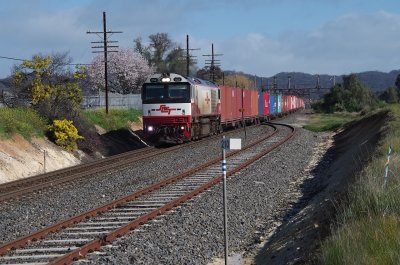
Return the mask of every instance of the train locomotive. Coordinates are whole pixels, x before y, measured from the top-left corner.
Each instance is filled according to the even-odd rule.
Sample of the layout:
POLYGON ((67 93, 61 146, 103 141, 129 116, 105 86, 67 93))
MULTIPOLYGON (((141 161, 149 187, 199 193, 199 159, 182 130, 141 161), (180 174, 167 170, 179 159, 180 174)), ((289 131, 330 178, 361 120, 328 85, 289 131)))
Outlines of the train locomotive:
POLYGON ((188 77, 172 73, 150 75, 142 86, 143 130, 145 139, 161 144, 177 144, 197 139, 222 132, 225 127, 241 126, 245 123, 255 123, 276 116, 292 112, 304 107, 304 101, 296 96, 291 96, 267 93, 267 92, 222 86, 218 86, 212 82, 192 77, 188 77))

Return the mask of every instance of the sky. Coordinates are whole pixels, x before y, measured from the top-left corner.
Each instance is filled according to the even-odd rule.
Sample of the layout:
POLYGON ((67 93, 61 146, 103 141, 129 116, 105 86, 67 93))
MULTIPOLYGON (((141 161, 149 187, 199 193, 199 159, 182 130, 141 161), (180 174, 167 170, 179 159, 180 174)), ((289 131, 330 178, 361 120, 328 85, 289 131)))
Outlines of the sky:
POLYGON ((234 70, 265 77, 269 77, 281 72, 304 72, 312 74, 324 74, 337 75, 376 70, 386 72, 400 68, 400 0, 394 0, 11 0, 0 0, 0 79, 10 75, 13 66, 21 61, 2 58, 30 59, 36 53, 47 54, 68 52, 74 63, 89 63, 96 54, 92 53, 91 42, 102 40, 97 35, 85 33, 89 31, 102 31, 102 13, 106 12, 108 30, 119 31, 124 33, 112 35, 110 39, 118 41, 120 47, 133 48, 133 40, 139 37, 146 41, 149 35, 161 32, 167 33, 176 44, 185 47, 186 43, 186 34, 190 36, 190 48, 201 48, 191 54, 197 57, 199 68, 204 67, 205 54, 210 54, 213 43, 215 52, 223 55, 219 57, 222 70, 234 70))

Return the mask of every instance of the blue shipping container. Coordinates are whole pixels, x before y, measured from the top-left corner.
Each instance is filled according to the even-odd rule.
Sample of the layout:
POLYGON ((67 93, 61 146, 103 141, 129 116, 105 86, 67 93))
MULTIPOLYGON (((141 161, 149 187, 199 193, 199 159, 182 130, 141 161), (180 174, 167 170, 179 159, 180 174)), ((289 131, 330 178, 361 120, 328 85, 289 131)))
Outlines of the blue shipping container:
POLYGON ((264 114, 264 104, 263 93, 260 91, 258 91, 258 114, 261 118, 264 114))
POLYGON ((270 94, 269 100, 270 110, 270 114, 273 114, 277 112, 277 96, 273 94, 270 94))

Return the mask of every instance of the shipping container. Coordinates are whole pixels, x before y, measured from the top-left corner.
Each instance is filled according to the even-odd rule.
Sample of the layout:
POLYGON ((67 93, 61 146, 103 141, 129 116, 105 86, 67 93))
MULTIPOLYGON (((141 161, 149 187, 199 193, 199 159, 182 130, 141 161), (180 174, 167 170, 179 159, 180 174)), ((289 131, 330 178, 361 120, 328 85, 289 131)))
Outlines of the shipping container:
POLYGON ((270 112, 269 107, 270 106, 269 99, 269 93, 265 92, 263 93, 264 101, 264 114, 265 116, 269 116, 270 112))
POLYGON ((282 113, 286 113, 288 111, 287 104, 288 106, 287 101, 288 96, 284 95, 282 95, 282 113))
POLYGON ((276 99, 277 103, 277 108, 276 112, 278 113, 282 113, 282 95, 278 94, 280 95, 277 95, 277 101, 276 99))
POLYGON ((246 118, 251 117, 251 111, 252 111, 251 107, 252 101, 251 95, 252 90, 244 89, 242 90, 243 94, 243 112, 244 110, 243 116, 246 118))
POLYGON ((258 115, 258 94, 256 90, 250 90, 251 92, 251 116, 253 117, 257 117, 258 115))
POLYGON ((276 94, 270 94, 269 97, 269 113, 271 114, 275 114, 277 111, 277 98, 276 94))
POLYGON ((295 110, 295 96, 290 96, 291 100, 290 98, 291 101, 290 102, 290 110, 293 111, 295 110))
POLYGON ((232 120, 233 116, 232 101, 232 93, 231 88, 222 86, 220 88, 221 114, 221 121, 224 122, 232 120))
POLYGON ((258 98, 258 116, 263 117, 264 115, 264 93, 262 91, 258 91, 257 100, 258 98))
POLYGON ((242 117, 242 111, 241 113, 242 105, 242 89, 240 88, 233 88, 231 89, 235 92, 234 93, 233 95, 235 104, 233 107, 233 119, 236 120, 240 120, 242 117))

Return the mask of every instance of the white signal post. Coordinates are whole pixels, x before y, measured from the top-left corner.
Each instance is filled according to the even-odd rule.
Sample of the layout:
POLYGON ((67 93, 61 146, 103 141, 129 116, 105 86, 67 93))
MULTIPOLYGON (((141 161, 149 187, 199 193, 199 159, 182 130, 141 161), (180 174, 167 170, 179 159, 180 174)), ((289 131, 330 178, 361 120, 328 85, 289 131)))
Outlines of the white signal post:
POLYGON ((223 182, 223 204, 224 218, 224 222, 225 254, 225 265, 227 265, 228 259, 228 240, 227 219, 227 202, 226 181, 227 172, 226 155, 226 150, 240 150, 241 148, 241 140, 239 137, 238 139, 230 138, 226 139, 224 135, 222 141, 221 139, 222 156, 222 160, 223 182))

